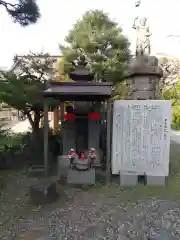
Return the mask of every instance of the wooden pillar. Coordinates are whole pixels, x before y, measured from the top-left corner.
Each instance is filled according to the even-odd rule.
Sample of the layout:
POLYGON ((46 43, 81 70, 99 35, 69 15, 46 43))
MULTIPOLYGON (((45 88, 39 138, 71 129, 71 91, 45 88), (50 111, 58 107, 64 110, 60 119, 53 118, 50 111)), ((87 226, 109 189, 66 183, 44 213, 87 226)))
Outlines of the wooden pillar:
POLYGON ((107 107, 107 114, 106 123, 107 131, 106 152, 106 184, 109 184, 111 179, 111 141, 112 143, 111 139, 112 133, 111 135, 112 129, 112 102, 108 102, 107 107))
POLYGON ((45 178, 49 177, 48 176, 48 151, 49 147, 48 146, 48 136, 49 128, 48 113, 48 104, 46 99, 45 98, 44 105, 44 162, 45 178))
POLYGON ((64 102, 61 102, 60 105, 60 117, 61 123, 64 119, 64 102))
POLYGON ((53 116, 54 120, 53 118, 54 124, 54 129, 56 132, 59 128, 59 107, 57 107, 54 111, 53 116))

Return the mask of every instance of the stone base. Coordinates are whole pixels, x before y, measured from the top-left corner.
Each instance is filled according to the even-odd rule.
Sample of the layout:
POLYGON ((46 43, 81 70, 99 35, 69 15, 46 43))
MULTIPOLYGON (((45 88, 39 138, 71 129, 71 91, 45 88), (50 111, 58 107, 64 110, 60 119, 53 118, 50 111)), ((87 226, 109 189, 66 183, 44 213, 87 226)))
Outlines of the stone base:
POLYGON ((126 172, 120 172, 120 185, 123 186, 133 186, 137 185, 138 181, 138 175, 132 173, 126 172))
POLYGON ((68 172, 68 176, 67 180, 69 184, 86 184, 91 185, 95 184, 95 169, 91 168, 93 169, 91 169, 84 171, 80 171, 72 169, 69 169, 68 172))
POLYGON ((53 202, 57 199, 58 195, 56 189, 56 181, 51 178, 47 178, 49 179, 42 179, 33 181, 32 185, 31 183, 29 194, 30 194, 30 200, 31 200, 33 204, 41 205, 45 204, 49 204, 53 202))
POLYGON ((58 165, 58 176, 60 180, 61 178, 62 177, 67 177, 68 173, 68 170, 70 166, 70 162, 68 158, 68 155, 62 155, 64 156, 59 156, 57 157, 58 165))
POLYGON ((146 176, 146 183, 147 185, 158 186, 164 186, 166 183, 166 177, 164 176, 146 176))

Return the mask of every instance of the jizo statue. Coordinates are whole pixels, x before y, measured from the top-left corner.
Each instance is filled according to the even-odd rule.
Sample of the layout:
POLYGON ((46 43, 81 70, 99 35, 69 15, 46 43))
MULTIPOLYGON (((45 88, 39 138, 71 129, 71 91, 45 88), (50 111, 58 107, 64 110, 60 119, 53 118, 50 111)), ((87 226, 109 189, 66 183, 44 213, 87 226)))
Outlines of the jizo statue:
POLYGON ((136 31, 137 35, 136 44, 136 56, 141 55, 150 55, 151 51, 150 41, 150 37, 151 35, 149 27, 147 23, 147 18, 142 18, 137 17, 134 21, 133 27, 136 31))

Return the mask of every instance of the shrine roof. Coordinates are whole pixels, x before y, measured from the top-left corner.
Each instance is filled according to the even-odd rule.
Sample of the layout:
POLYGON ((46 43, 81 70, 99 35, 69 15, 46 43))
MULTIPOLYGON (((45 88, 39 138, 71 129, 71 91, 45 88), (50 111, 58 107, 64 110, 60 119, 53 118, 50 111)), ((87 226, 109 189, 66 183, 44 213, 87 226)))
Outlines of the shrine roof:
POLYGON ((44 96, 46 97, 50 97, 57 98, 63 101, 103 101, 107 99, 111 96, 112 92, 112 84, 110 83, 105 83, 85 82, 51 82, 48 89, 44 91, 44 96))

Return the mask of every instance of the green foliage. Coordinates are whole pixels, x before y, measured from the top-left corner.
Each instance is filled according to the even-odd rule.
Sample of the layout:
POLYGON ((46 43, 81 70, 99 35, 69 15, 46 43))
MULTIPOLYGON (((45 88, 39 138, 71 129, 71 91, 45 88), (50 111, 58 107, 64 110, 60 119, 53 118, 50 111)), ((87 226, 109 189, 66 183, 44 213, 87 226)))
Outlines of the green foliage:
MULTIPOLYGON (((23 133, 12 133, 8 130, 3 130, 5 129, 2 124, 0 127, 0 170, 5 169, 10 169, 14 168, 25 167, 33 164, 38 165, 42 165, 44 162, 44 129, 42 128, 34 133, 29 132, 23 133)), ((53 159, 56 160, 56 156, 59 155, 62 147, 61 137, 58 135, 52 135, 52 131, 49 131, 49 151, 50 155, 49 157, 50 163, 53 163, 53 159)))
MULTIPOLYGON (((0 79, 0 86, 1 90, 0 95, 0 101, 5 103, 12 107, 21 111, 25 115, 26 115, 29 120, 32 127, 33 131, 36 131, 39 127, 40 120, 43 116, 44 112, 43 111, 43 104, 44 102, 43 91, 46 87, 47 81, 50 78, 54 61, 50 58, 48 54, 33 54, 25 56, 20 59, 17 59, 17 66, 18 70, 17 73, 9 72, 1 72, 0 79)), ((49 103, 52 109, 56 106, 57 101, 51 99, 49 103)))
MULTIPOLYGON (((44 161, 44 153, 43 155, 44 149, 44 134, 43 129, 39 129, 35 134, 30 132, 22 134, 12 134, 7 132, 7 133, 3 135, 3 139, 0 134, 0 170, 3 169, 7 169, 23 167, 33 165, 33 164, 38 165, 43 165, 44 161)), ((49 134, 49 153, 50 153, 49 157, 50 163, 53 163, 52 159, 56 160, 56 158, 51 159, 51 157, 55 156, 60 153, 59 152, 60 148, 60 144, 58 141, 57 136, 53 136, 50 131, 49 134)))
POLYGON ((0 6, 3 6, 11 17, 13 18, 14 22, 18 22, 21 26, 28 26, 29 24, 36 23, 40 16, 40 14, 38 6, 36 2, 36 0, 17 0, 16 3, 9 3, 5 1, 0 0, 0 6))
POLYGON ((120 83, 115 86, 114 94, 112 95, 114 95, 112 99, 114 100, 118 100, 125 99, 127 98, 130 92, 130 87, 126 85, 126 82, 124 81, 120 83))
POLYGON ((77 59, 77 57, 83 54, 87 57, 87 59, 89 66, 96 76, 96 80, 101 81, 110 81, 114 83, 122 81, 123 77, 124 69, 126 65, 129 55, 129 43, 126 37, 122 36, 122 30, 117 23, 110 19, 107 14, 99 10, 87 11, 83 16, 82 19, 77 22, 69 33, 65 40, 67 44, 67 46, 60 45, 60 49, 64 58, 66 62, 65 67, 65 71, 70 70, 71 62, 77 59))
POLYGON ((172 127, 178 130, 180 130, 180 81, 179 81, 174 85, 169 86, 171 87, 166 87, 163 92, 162 97, 163 95, 163 99, 170 100, 172 101, 172 127))
POLYGON ((11 168, 18 167, 24 163, 21 157, 22 155, 25 144, 24 145, 23 140, 26 134, 16 134, 10 133, 8 129, 7 130, 3 130, 5 129, 3 125, 1 125, 0 128, 0 169, 7 169, 11 168))
POLYGON ((55 69, 56 80, 57 82, 70 81, 74 81, 70 79, 67 73, 68 69, 69 69, 70 65, 67 65, 66 60, 65 62, 64 57, 61 56, 56 63, 54 67, 55 69))

